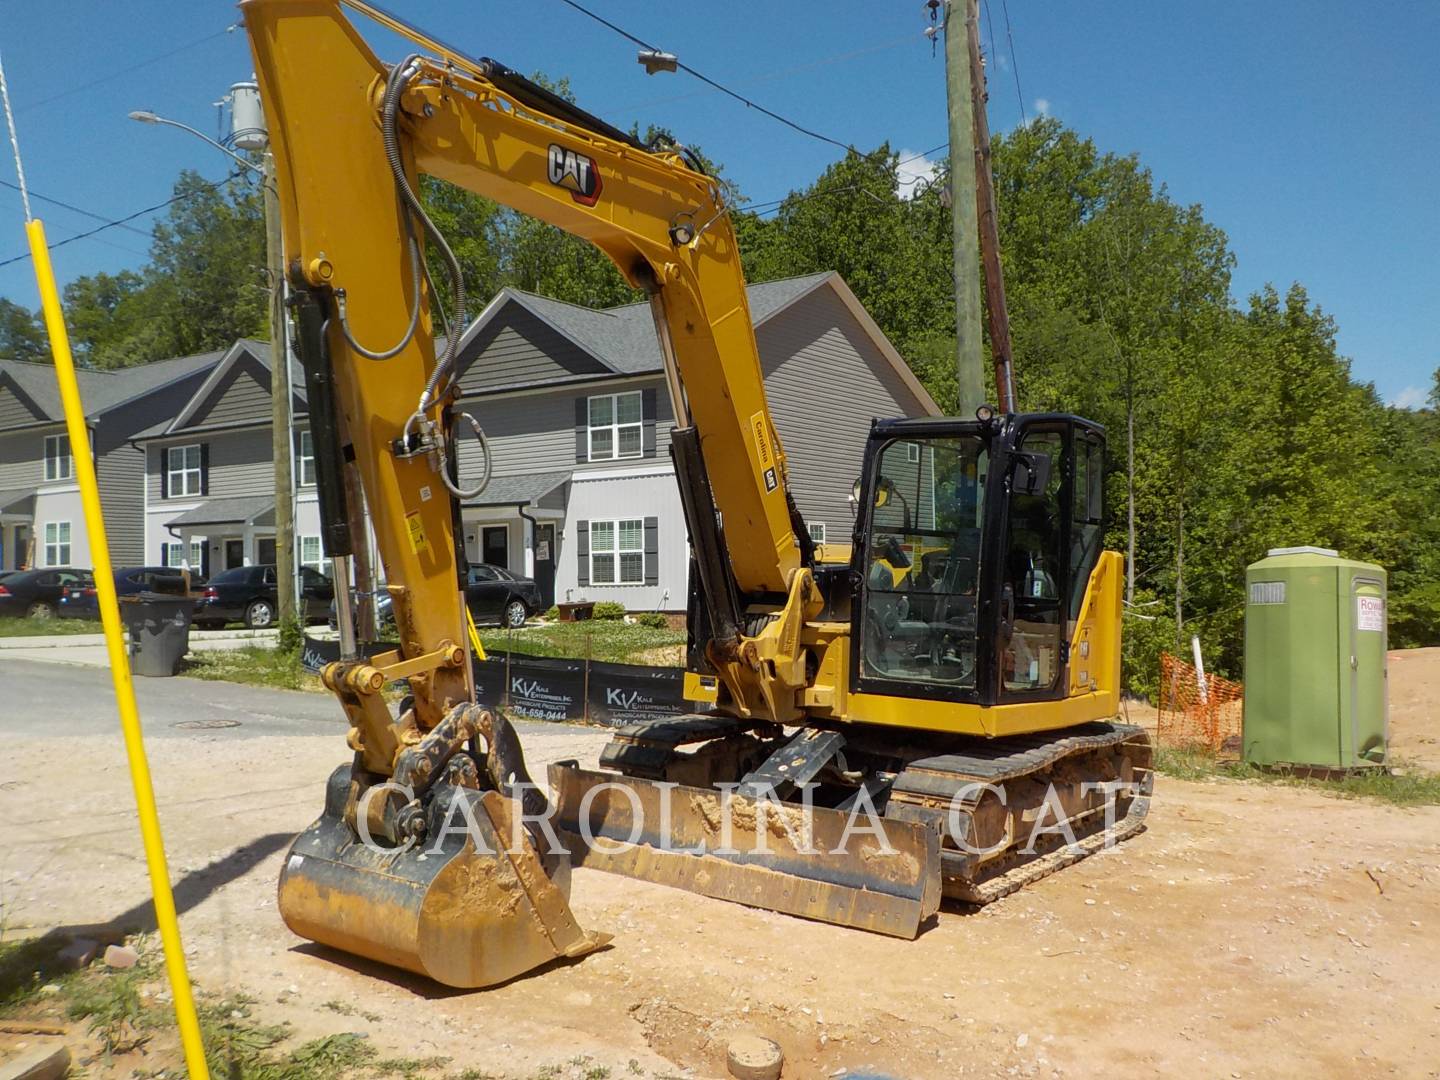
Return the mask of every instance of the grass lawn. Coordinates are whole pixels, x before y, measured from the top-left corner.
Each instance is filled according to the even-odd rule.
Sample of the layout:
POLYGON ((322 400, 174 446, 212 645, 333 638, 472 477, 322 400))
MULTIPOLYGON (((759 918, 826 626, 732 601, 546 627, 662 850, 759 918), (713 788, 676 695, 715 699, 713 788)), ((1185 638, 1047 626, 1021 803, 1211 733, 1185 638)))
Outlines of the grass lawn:
POLYGON ((294 690, 320 689, 318 678, 302 668, 296 654, 262 646, 248 645, 237 649, 194 652, 184 662, 180 674, 188 677, 294 690))
POLYGON ((103 634, 103 626, 99 621, 51 618, 47 619, 33 619, 26 617, 0 617, 0 637, 16 637, 91 634, 103 634))
POLYGON ((490 655, 502 655, 507 651, 537 656, 581 658, 620 663, 639 663, 660 666, 682 666, 685 631, 646 627, 617 620, 589 620, 573 623, 559 622, 529 626, 521 630, 480 629, 482 645, 490 655))
MULTIPOLYGON (((656 666, 680 666, 683 662, 684 632, 646 627, 615 621, 596 621, 534 625, 519 631, 486 628, 479 633, 488 654, 501 657, 508 650, 516 654, 584 659, 587 655, 597 661, 645 664, 656 666)), ((189 677, 284 689, 320 691, 320 679, 303 669, 294 653, 254 644, 235 649, 194 652, 186 659, 180 673, 189 677)))
POLYGON ((1178 779, 1200 781, 1216 779, 1268 783, 1307 788, 1345 798, 1365 798, 1401 806, 1440 805, 1440 775, 1401 765, 1394 773, 1388 774, 1375 770, 1358 773, 1336 779, 1310 778, 1261 769, 1244 762, 1223 761, 1205 750, 1158 748, 1155 754, 1155 771, 1178 779))

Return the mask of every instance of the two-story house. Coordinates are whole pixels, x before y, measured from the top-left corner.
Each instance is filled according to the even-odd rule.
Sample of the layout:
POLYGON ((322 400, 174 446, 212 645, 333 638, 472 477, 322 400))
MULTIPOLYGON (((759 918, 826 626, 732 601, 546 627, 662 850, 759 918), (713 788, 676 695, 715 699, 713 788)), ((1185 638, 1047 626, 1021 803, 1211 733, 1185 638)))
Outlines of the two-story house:
MULTIPOLYGON (((208 575, 236 566, 275 562, 275 500, 270 355, 269 344, 244 338, 229 349, 198 386, 164 419, 137 434, 132 440, 143 456, 143 489, 140 496, 146 559, 165 565, 185 565, 208 575)), ((297 564, 323 569, 314 481, 314 462, 298 365, 293 368, 295 527, 297 564)))
MULTIPOLYGON (((54 566, 90 567, 92 562, 71 449, 54 371, 50 365, 0 360, 0 569, 54 566)), ((215 351, 116 371, 77 371, 113 562, 119 566, 147 563, 143 507, 143 457, 130 440, 137 432, 175 415, 224 355, 215 351)))
MULTIPOLYGON (((468 558, 502 565, 537 579, 546 603, 570 599, 615 600, 634 610, 682 611, 686 603, 689 547, 667 441, 673 421, 650 309, 645 303, 597 311, 506 288, 491 301, 459 342, 460 398, 455 408, 475 415, 488 435, 494 475, 484 493, 461 509, 468 558)), ((850 496, 872 418, 939 414, 939 408, 839 275, 824 273, 749 286, 748 298, 772 412, 786 452, 796 501, 815 538, 848 543, 853 521, 850 496)), ((462 483, 480 471, 479 445, 460 437, 462 483)))

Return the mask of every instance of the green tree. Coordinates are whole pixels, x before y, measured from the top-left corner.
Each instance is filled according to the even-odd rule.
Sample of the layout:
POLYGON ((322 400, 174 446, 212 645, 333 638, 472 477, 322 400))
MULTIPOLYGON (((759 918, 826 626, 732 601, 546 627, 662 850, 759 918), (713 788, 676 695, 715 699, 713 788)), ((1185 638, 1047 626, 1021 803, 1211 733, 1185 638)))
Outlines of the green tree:
POLYGON ((164 220, 156 225, 148 265, 140 272, 102 273, 75 279, 65 290, 66 315, 82 359, 93 367, 114 368, 226 347, 240 336, 268 337, 267 281, 264 270, 265 247, 263 213, 258 185, 240 178, 216 186, 189 171, 182 173, 174 187, 175 198, 164 220))
POLYGON ((46 332, 36 315, 28 309, 5 298, 0 298, 0 357, 22 361, 47 362, 51 359, 46 332))

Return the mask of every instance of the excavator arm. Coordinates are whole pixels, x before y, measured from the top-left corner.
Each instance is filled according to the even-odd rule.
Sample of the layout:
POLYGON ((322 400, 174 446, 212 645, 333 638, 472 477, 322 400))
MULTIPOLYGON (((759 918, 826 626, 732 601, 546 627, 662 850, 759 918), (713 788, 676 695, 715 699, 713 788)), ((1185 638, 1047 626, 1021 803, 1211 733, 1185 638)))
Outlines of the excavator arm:
MULTIPOLYGON (((332 776, 326 814, 301 838, 281 880, 282 914, 304 935, 466 985, 484 985, 556 954, 574 955, 593 947, 544 879, 560 865, 543 843, 514 863, 513 885, 528 898, 530 942, 497 951, 494 912, 454 883, 496 869, 473 852, 460 852, 440 876, 397 855, 384 874, 413 878, 399 944, 375 895, 390 889, 373 857, 356 853, 354 839, 368 832, 402 849, 437 830, 427 794, 443 783, 511 794, 516 769, 494 767, 497 743, 520 755, 502 716, 475 712, 466 640, 457 525, 460 500, 479 491, 457 472, 457 439, 484 435, 467 416, 453 416, 457 341, 467 317, 463 275, 416 195, 425 172, 585 238, 609 256, 629 282, 649 295, 676 422, 674 455, 712 637, 706 655, 741 713, 767 720, 795 719, 805 671, 799 660, 798 620, 815 607, 810 544, 788 492, 784 455, 768 408, 735 237, 720 186, 679 149, 652 150, 493 61, 473 59, 356 0, 250 0, 242 5, 271 138, 290 298, 314 438, 323 543, 343 586, 356 538, 341 476, 348 460, 357 466, 400 633, 398 650, 368 658, 357 656, 346 588, 337 589, 343 653, 322 675, 347 712, 355 761, 332 776), (341 7, 367 16, 413 43, 416 51, 392 67, 376 57, 341 7), (450 310, 442 310, 424 260, 431 244, 451 271, 450 310), (395 716, 381 689, 407 679, 411 705, 395 716), (750 638, 741 631, 754 610, 790 611, 750 638), (483 949, 490 959, 453 967, 452 956, 483 949)), ((505 803, 489 791, 474 807, 499 831, 505 803)))
MULTIPOLYGON (((271 133, 289 274, 316 350, 322 335, 334 400, 347 425, 389 581, 398 583, 395 601, 406 660, 433 657, 434 671, 411 676, 421 728, 431 728, 465 693, 454 544, 452 490, 462 483, 439 467, 448 454, 447 386, 455 373, 437 353, 432 291, 418 273, 411 239, 422 226, 403 189, 425 172, 581 236, 607 254, 630 283, 650 296, 677 428, 677 470, 714 636, 710 660, 742 709, 777 719, 794 719, 793 691, 776 690, 773 647, 742 647, 744 613, 756 603, 779 609, 809 579, 810 545, 789 495, 783 451, 767 405, 737 244, 720 186, 675 150, 653 151, 491 60, 472 59, 362 2, 345 4, 413 42, 420 51, 390 69, 376 57, 334 0, 252 0, 243 5, 271 133), (392 357, 378 361, 365 355, 394 348, 397 328, 415 327, 392 357), (407 438, 423 452, 395 452, 407 438), (714 508, 724 509, 723 534, 714 508)), ((346 705, 362 734, 368 766, 380 772, 401 743, 378 710, 346 705)), ((327 509, 327 553, 344 555, 338 496, 327 509)), ((795 672, 780 670, 780 683, 794 683, 795 672)), ((339 434, 316 442, 340 448, 339 434)))

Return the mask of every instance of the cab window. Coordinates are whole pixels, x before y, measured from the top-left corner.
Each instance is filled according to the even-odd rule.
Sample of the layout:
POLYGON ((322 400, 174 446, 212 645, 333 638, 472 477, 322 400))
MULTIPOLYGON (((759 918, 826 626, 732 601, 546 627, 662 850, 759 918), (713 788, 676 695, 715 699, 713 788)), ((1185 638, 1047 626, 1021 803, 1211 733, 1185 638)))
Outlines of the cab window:
POLYGON ((861 658, 861 677, 924 682, 959 688, 976 687, 976 623, 984 486, 988 463, 987 445, 976 436, 894 440, 883 449, 869 490, 858 495, 871 501, 864 571, 861 658))

